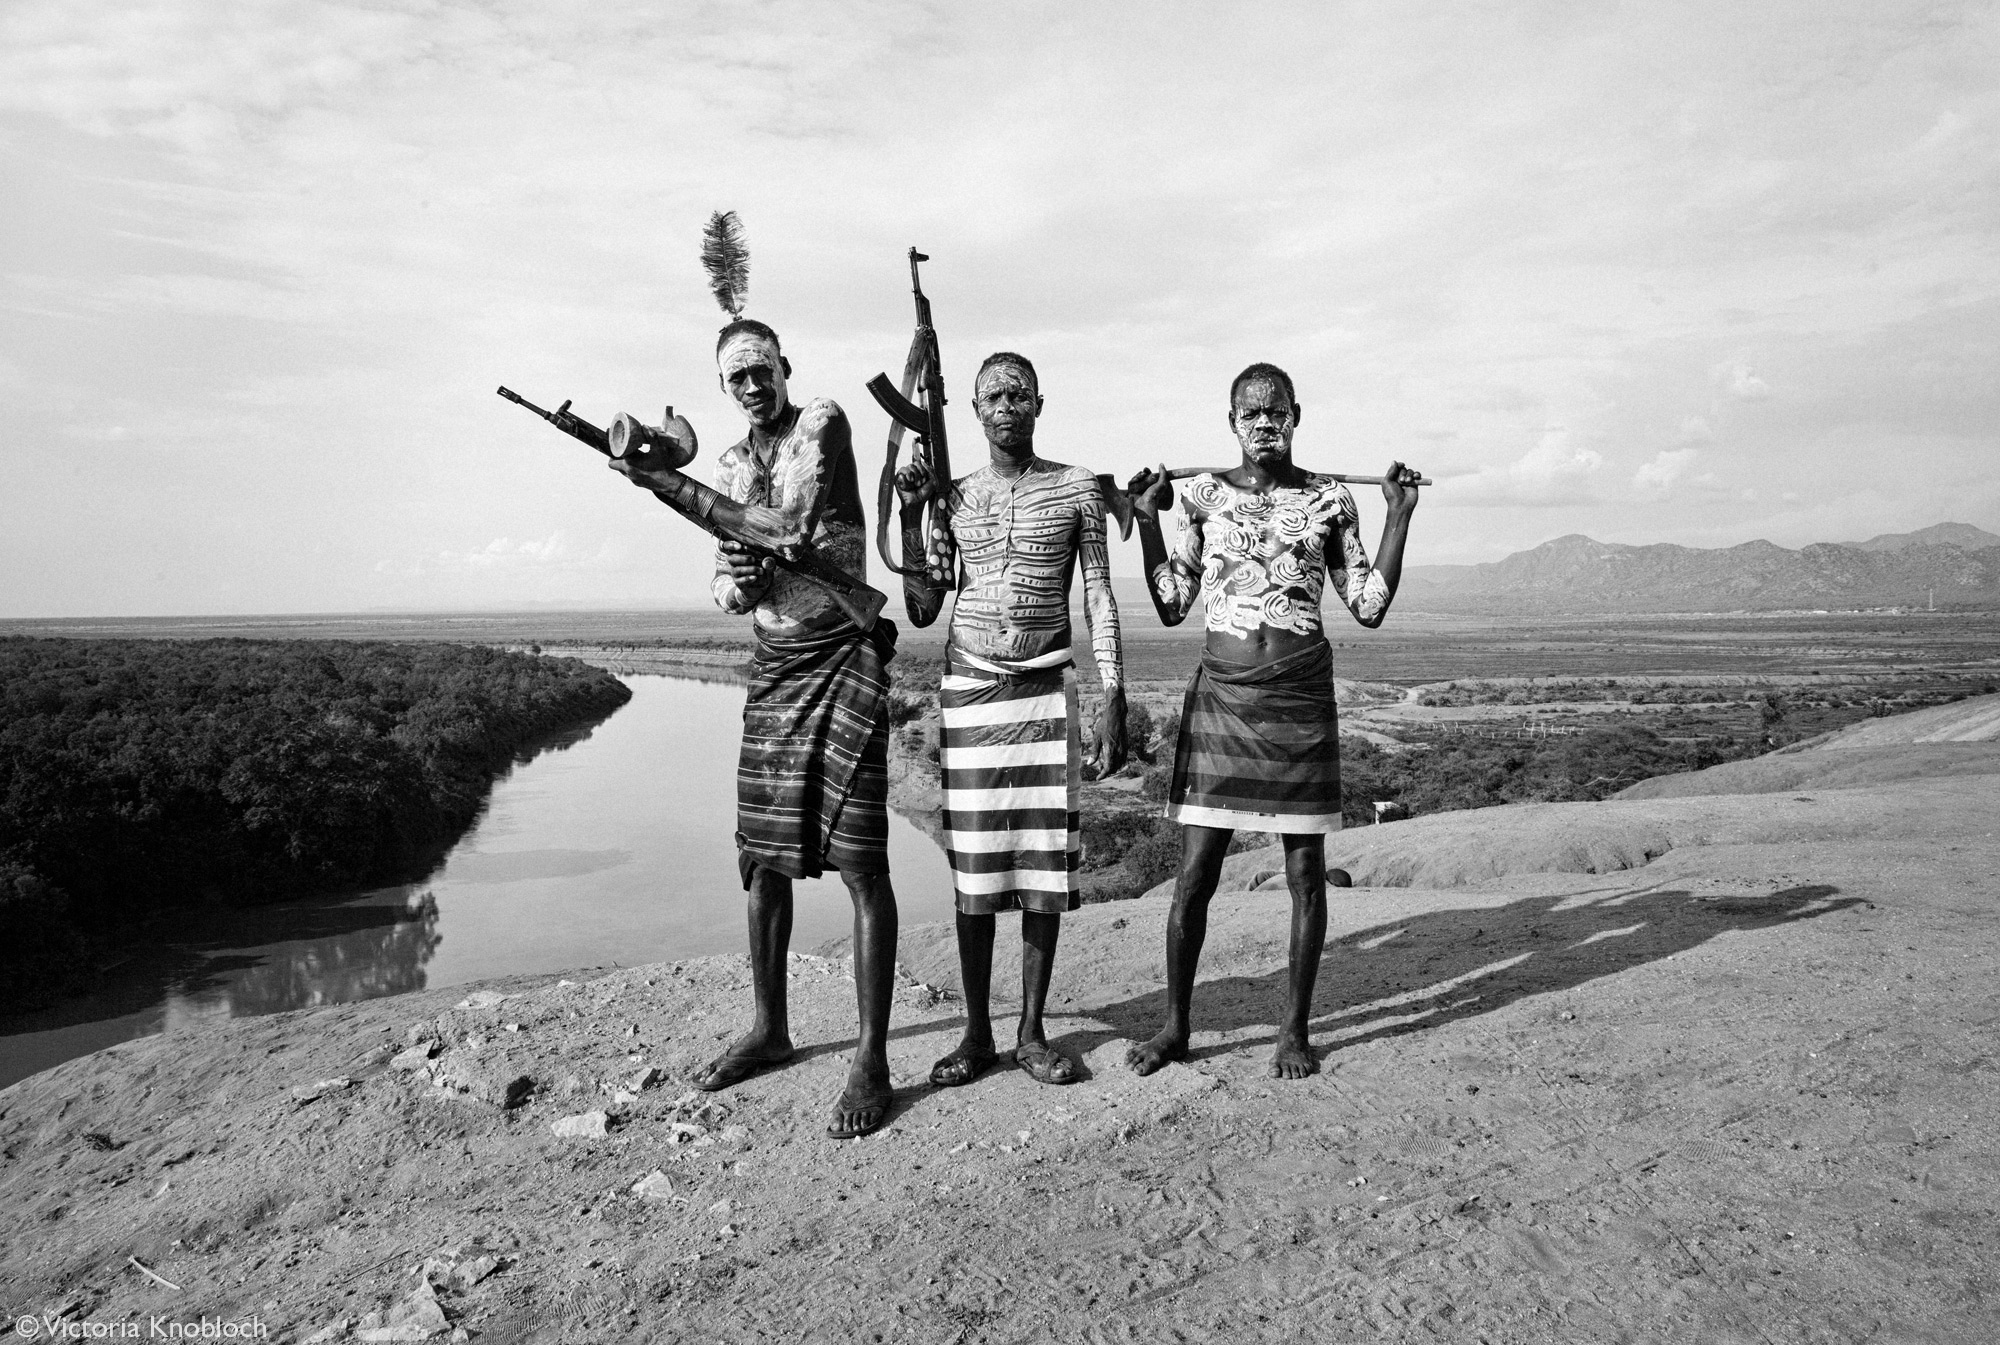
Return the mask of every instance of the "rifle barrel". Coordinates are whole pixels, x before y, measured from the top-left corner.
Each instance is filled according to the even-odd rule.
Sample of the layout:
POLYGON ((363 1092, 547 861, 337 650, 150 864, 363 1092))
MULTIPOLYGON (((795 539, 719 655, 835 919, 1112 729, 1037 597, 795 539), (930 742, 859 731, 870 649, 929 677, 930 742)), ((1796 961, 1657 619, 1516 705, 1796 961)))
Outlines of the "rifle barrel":
MULTIPOLYGON (((871 630, 886 600, 886 596, 832 564, 808 545, 790 556, 735 536, 709 516, 723 496, 671 468, 659 473, 670 479, 672 490, 654 489, 656 497, 701 529, 720 539, 743 543, 755 555, 772 557, 777 564, 821 585, 858 628, 871 630)), ((569 400, 555 412, 548 412, 501 385, 497 394, 535 413, 553 425, 607 456, 613 456, 606 431, 568 412, 569 400)))

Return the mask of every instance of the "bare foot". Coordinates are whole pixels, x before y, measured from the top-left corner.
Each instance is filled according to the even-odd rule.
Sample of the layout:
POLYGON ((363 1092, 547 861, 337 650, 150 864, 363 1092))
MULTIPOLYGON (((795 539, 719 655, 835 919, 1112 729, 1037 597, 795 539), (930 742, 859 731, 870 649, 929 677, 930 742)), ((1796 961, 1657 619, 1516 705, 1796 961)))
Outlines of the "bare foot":
POLYGON ((1318 1072, 1320 1065, 1308 1042, 1301 1036, 1285 1034, 1278 1041, 1268 1073, 1271 1077, 1292 1080, 1308 1077, 1318 1072))
POLYGON ((1187 1039, 1164 1030, 1147 1042, 1130 1048, 1126 1054, 1126 1064, 1138 1075, 1145 1076, 1155 1072, 1172 1062, 1185 1060, 1187 1056, 1187 1039))
POLYGON ((766 1069, 787 1063, 794 1055, 794 1047, 788 1036, 759 1036, 753 1032, 745 1034, 696 1074, 692 1081, 696 1087, 705 1091, 716 1091, 730 1087, 766 1069))
POLYGON ((888 1116, 893 1094, 885 1061, 864 1064, 857 1061, 850 1073, 846 1087, 836 1103, 827 1130, 829 1137, 843 1139, 868 1134, 881 1126, 888 1116))

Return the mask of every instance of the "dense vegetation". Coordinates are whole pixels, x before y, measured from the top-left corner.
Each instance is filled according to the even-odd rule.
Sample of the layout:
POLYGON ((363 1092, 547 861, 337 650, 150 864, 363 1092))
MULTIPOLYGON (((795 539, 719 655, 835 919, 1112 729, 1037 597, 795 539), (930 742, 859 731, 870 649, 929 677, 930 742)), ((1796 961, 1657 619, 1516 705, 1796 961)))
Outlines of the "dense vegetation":
POLYGON ((1767 750, 1762 741, 1734 742, 1720 739, 1682 740, 1663 738, 1646 726, 1627 724, 1588 729, 1578 734, 1541 738, 1445 737, 1421 748, 1393 753, 1357 737, 1341 739, 1343 823, 1350 826, 1373 822, 1375 801, 1399 802, 1408 815, 1530 801, 1566 802, 1602 799, 1638 781, 1660 775, 1696 770, 1767 750))
POLYGON ((606 715, 631 694, 610 675, 579 663, 456 645, 285 641, 100 641, 0 638, 0 986, 0 995, 16 1006, 53 996, 80 970, 88 944, 127 931, 141 918, 194 903, 235 903, 417 877, 474 820, 495 774, 537 739, 606 715))

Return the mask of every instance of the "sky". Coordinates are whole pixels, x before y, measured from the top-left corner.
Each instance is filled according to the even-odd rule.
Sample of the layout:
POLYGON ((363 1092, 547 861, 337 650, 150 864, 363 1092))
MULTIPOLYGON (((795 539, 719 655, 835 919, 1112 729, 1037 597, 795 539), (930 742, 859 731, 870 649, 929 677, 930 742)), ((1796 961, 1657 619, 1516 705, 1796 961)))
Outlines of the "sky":
MULTIPOLYGON (((849 411, 869 507, 888 424, 862 388, 875 371, 899 372, 912 321, 905 248, 921 247, 945 359, 957 471, 982 458, 968 396, 979 359, 1005 347, 1035 360, 1046 397, 1037 450, 1123 478, 1144 464, 1228 464, 1227 389, 1237 369, 1267 359, 1292 372, 1304 411, 1294 451, 1306 467, 1368 473, 1402 459, 1433 477, 1412 525, 1408 564, 1490 561, 1565 534, 1700 546, 1854 540, 1954 520, 2000 529, 2000 5, 1911 3, 961 4, 362 3, 8 0, 0 32, 0 617, 706 604, 709 540, 553 429, 493 395, 496 384, 597 421, 674 406, 701 435, 700 474, 744 429, 713 375, 717 311, 698 263, 700 226, 713 209, 738 211, 752 252, 749 312, 781 330, 799 396, 831 396, 849 411)), ((1138 574, 1137 541, 1114 545, 1114 571, 1138 574)), ((1371 547, 1383 502, 1356 488, 1371 547)))

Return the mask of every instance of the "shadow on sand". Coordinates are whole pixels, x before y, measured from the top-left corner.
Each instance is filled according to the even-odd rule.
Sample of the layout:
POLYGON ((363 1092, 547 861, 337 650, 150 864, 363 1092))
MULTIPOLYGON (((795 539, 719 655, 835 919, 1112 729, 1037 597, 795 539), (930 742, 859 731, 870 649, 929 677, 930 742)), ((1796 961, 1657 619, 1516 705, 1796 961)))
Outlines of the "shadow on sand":
MULTIPOLYGON (((1765 894, 1703 898, 1681 889, 1615 887, 1524 899, 1501 906, 1433 911, 1330 939, 1318 976, 1310 1026, 1319 1059, 1368 1041, 1421 1031, 1502 1008, 1524 997, 1556 993, 1693 949, 1721 935, 1765 930, 1867 904, 1828 885, 1803 885, 1765 894)), ((1194 991, 1194 1025, 1197 1036, 1222 1033, 1228 1040, 1195 1045, 1188 1058, 1196 1061, 1251 1046, 1274 1044, 1285 993, 1283 940, 1290 907, 1274 902, 1270 910, 1276 967, 1266 974, 1199 980, 1194 991)), ((1165 1018, 1163 989, 1097 1006, 1046 1015, 1052 1044, 1079 1063, 1078 1083, 1093 1077, 1081 1058, 1108 1040, 1148 1040, 1165 1018)), ((962 1029, 964 1017, 891 1027, 892 1041, 962 1029)), ((801 1044, 790 1065, 854 1049, 858 1041, 847 1038, 801 1044)), ((926 1083, 896 1089, 888 1125, 935 1088, 926 1083)), ((1004 1053, 1013 1028, 1005 1003, 995 1002, 995 1026, 1004 1054, 995 1074, 1013 1068, 1004 1053)))
MULTIPOLYGON (((1348 1047, 1493 1012, 1528 996, 1553 994, 1696 948, 1720 935, 1768 929, 1863 904, 1860 898, 1838 899, 1836 887, 1812 884, 1754 896, 1697 898, 1686 890, 1621 888, 1525 899, 1497 907, 1434 911, 1331 939, 1319 971, 1310 1025, 1321 1058, 1348 1047)), ((1227 1042, 1195 1046, 1189 1057, 1196 1060, 1253 1045, 1275 1043, 1287 975, 1280 966, 1266 974, 1197 981, 1193 1007, 1197 1042, 1205 1032, 1230 1034, 1227 1042)), ((1054 1039, 1063 1050, 1078 1056, 1117 1036, 1144 1041, 1159 1029, 1165 1010, 1164 989, 1097 1007, 1080 1016, 1093 1020, 1054 1039)), ((1273 921, 1288 919, 1289 907, 1273 906, 1273 921)))

